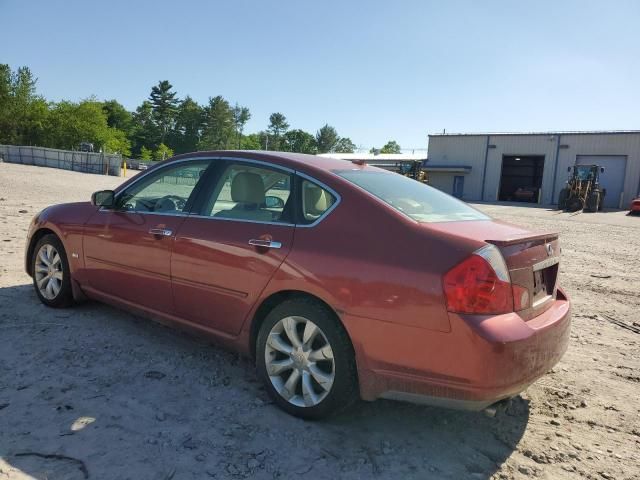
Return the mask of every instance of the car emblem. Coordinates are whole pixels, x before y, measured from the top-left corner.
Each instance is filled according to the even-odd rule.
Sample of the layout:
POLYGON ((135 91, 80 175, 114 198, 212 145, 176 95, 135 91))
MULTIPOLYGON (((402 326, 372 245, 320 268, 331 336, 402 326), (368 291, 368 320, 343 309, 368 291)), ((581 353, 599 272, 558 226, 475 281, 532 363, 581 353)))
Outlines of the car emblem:
POLYGON ((551 244, 546 244, 546 248, 548 256, 552 256, 553 254, 553 248, 551 244))

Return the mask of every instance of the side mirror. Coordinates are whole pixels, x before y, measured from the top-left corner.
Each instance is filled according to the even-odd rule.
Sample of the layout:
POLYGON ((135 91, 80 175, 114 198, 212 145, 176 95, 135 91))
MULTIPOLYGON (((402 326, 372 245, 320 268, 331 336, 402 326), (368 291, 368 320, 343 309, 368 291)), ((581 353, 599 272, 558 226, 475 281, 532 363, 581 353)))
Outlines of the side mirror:
POLYGON ((568 167, 567 170, 567 172, 571 172, 571 167, 568 167))
POLYGON ((91 197, 91 205, 107 208, 113 208, 115 203, 114 200, 114 190, 104 190, 98 191, 93 193, 91 197))
POLYGON ((266 196, 265 199, 265 203, 264 201, 265 208, 284 208, 285 204, 284 200, 282 198, 275 196, 266 196))
POLYGON ((604 167, 601 167, 600 170, 601 173, 604 173, 605 169, 604 167))

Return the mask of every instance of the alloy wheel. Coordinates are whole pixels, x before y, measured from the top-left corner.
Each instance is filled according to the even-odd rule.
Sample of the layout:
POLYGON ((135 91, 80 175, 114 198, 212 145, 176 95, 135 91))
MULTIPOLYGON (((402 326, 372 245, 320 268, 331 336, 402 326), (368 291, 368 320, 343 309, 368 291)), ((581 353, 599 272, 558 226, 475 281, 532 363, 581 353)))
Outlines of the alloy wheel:
POLYGON ((34 268, 34 273, 37 287, 42 296, 48 300, 54 300, 58 295, 62 287, 64 275, 61 256, 54 246, 45 243, 38 251, 34 268))
POLYGON ((293 405, 300 407, 312 407, 318 405, 330 392, 335 379, 335 367, 333 350, 324 332, 312 321, 304 317, 298 316, 289 316, 278 321, 272 328, 267 338, 265 350, 265 366, 271 383, 280 396, 293 405))

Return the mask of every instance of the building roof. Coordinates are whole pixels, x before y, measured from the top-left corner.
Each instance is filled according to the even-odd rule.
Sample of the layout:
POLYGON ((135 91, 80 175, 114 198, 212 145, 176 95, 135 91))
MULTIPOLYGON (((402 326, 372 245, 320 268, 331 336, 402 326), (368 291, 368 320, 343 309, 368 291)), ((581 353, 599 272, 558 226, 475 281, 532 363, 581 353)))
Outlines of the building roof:
POLYGON ((346 160, 352 161, 355 160, 362 160, 367 161, 371 160, 388 161, 426 160, 427 156, 426 152, 421 154, 383 154, 361 153, 327 153, 316 155, 321 157, 346 160))
POLYGON ((524 136, 539 135, 543 136, 556 135, 590 135, 613 134, 640 134, 640 130, 603 130, 601 131, 559 131, 537 132, 489 132, 467 133, 436 133, 427 135, 430 137, 467 136, 524 136))

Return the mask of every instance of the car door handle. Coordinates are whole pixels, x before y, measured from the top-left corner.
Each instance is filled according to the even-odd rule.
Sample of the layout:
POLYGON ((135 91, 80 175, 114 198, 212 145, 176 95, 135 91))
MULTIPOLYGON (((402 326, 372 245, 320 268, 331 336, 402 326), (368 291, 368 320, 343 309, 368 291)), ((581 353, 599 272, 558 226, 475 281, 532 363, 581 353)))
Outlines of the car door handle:
POLYGON ((149 230, 149 234, 160 236, 171 236, 173 232, 169 229, 157 228, 153 228, 149 230))
POLYGON ((265 248, 269 248, 280 249, 282 246, 281 242, 267 240, 259 239, 252 239, 248 241, 248 244, 253 246, 265 248))

